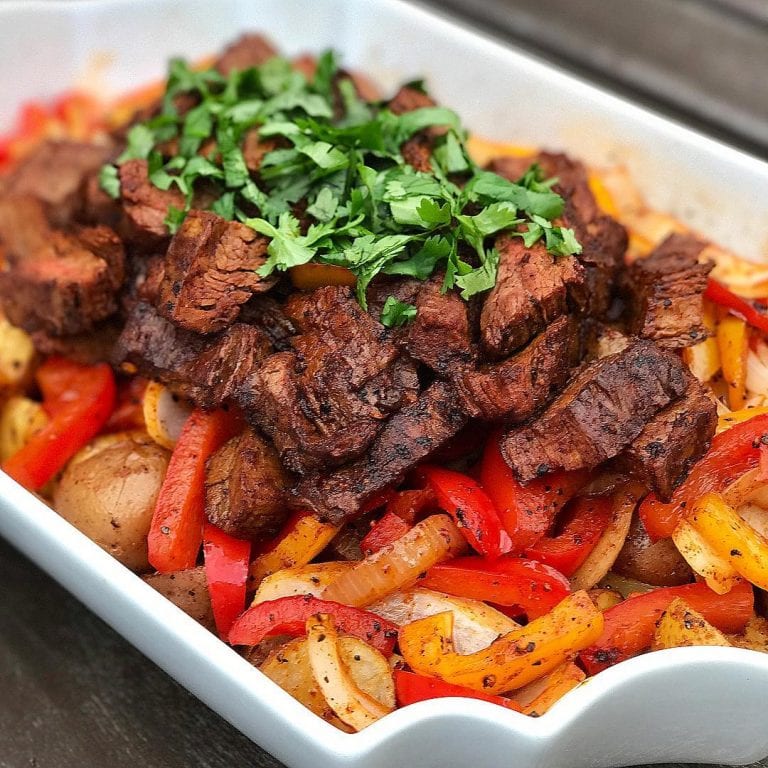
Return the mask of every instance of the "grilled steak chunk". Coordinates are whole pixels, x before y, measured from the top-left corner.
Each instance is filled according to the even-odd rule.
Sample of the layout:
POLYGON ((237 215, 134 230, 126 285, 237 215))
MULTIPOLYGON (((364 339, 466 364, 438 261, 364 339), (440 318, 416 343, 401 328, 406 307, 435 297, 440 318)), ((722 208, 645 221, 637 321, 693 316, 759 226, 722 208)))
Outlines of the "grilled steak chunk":
POLYGON ((275 280, 262 280, 255 271, 265 263, 268 240, 243 224, 226 220, 208 211, 191 211, 171 241, 164 260, 164 273, 159 292, 158 309, 161 315, 180 327, 200 333, 219 332, 232 323, 239 314, 241 306, 256 292, 268 289, 275 280))
POLYGON ((77 227, 69 231, 53 230, 48 227, 41 203, 34 198, 19 198, 5 197, 0 203, 0 243, 5 256, 5 264, 0 276, 0 303, 10 322, 30 332, 40 331, 55 336, 83 333, 94 328, 96 324, 112 315, 117 309, 117 293, 124 279, 124 253, 122 244, 115 233, 107 227, 77 227))
POLYGON ((380 492, 401 482, 408 470, 426 458, 461 430, 467 419, 459 407, 455 390, 449 382, 437 381, 422 393, 418 400, 390 418, 366 454, 357 461, 330 474, 308 476, 297 485, 291 504, 298 508, 310 508, 324 519, 339 524, 358 515, 362 507, 380 492))
POLYGON ((290 478, 281 465, 277 454, 273 446, 253 430, 249 428, 227 442, 208 459, 206 467, 205 490, 205 512, 209 521, 231 535, 241 538, 261 540, 276 534, 289 515, 286 499, 286 489, 290 484, 290 478))
POLYGON ((256 294, 243 306, 239 317, 240 321, 258 327, 269 339, 275 350, 284 351, 291 349, 291 339, 296 333, 296 328, 284 312, 283 308, 277 300, 266 294, 256 294))
MULTIPOLYGON (((431 164, 430 160, 433 146, 434 129, 419 131, 401 145, 401 153, 406 162, 419 172, 431 172, 431 164)), ((436 106, 435 101, 428 95, 415 87, 403 86, 389 102, 388 107, 393 113, 399 115, 422 108, 436 106)))
POLYGON ((30 334, 36 350, 43 355, 60 355, 85 365, 92 365, 102 362, 111 362, 113 350, 121 331, 115 317, 98 324, 91 330, 87 332, 73 335, 61 336, 54 336, 42 331, 35 331, 30 334))
POLYGON ((240 71, 261 65, 278 53, 272 44, 263 36, 255 33, 249 33, 241 36, 226 48, 216 61, 215 67, 222 75, 227 75, 234 70, 240 71))
POLYGON ((185 199, 181 191, 173 187, 164 191, 151 184, 148 175, 148 166, 145 160, 128 160, 119 166, 118 171, 122 204, 124 215, 124 237, 137 245, 150 248, 164 246, 171 237, 165 222, 170 206, 182 210, 185 206, 185 199))
POLYGON ((505 356, 523 345, 558 317, 566 313, 570 306, 581 307, 585 301, 584 269, 574 257, 550 255, 541 242, 527 249, 521 238, 502 234, 495 242, 500 256, 497 282, 486 298, 480 317, 481 343, 486 353, 497 358, 505 356))
POLYGON ((716 405, 699 382, 691 377, 686 391, 681 398, 661 411, 648 423, 640 434, 618 459, 620 465, 655 491, 661 499, 668 500, 676 487, 685 479, 691 467, 708 449, 717 425, 717 412, 716 405))
POLYGON ((272 351, 268 339, 255 327, 239 323, 234 324, 223 332, 206 337, 178 328, 160 316, 152 305, 140 301, 132 308, 115 348, 113 360, 116 364, 128 363, 135 366, 139 375, 157 379, 203 408, 215 408, 229 401, 257 366, 272 351))
POLYGON ((482 366, 476 370, 466 369, 453 378, 464 410, 469 416, 489 421, 505 421, 513 423, 521 423, 540 411, 567 383, 572 367, 578 363, 580 355, 579 331, 577 322, 572 318, 564 316, 554 321, 550 326, 532 340, 528 346, 514 356, 500 363, 482 366))
POLYGON ((5 181, 4 190, 13 195, 31 195, 43 203, 47 215, 54 224, 61 226, 68 224, 80 214, 83 204, 84 186, 89 175, 97 171, 110 158, 112 147, 105 145, 67 141, 48 140, 17 165, 5 181))
POLYGON ((707 277, 713 266, 712 262, 700 263, 698 258, 707 244, 690 235, 672 234, 646 258, 636 260, 628 269, 627 280, 631 300, 629 324, 631 332, 653 340, 661 346, 674 349, 695 345, 709 335, 702 318, 703 295, 707 282, 707 277))
POLYGON ((680 359, 647 341, 635 341, 619 352, 586 365, 564 391, 535 422, 506 433, 501 440, 501 450, 507 462, 521 481, 526 482, 556 470, 590 468, 616 456, 638 437, 649 421, 662 409, 681 396, 688 386, 689 376, 680 359))
POLYGON ((283 462, 290 470, 302 474, 327 466, 339 465, 360 455, 373 440, 386 416, 415 399, 418 386, 415 368, 409 361, 398 359, 398 351, 392 342, 387 340, 385 329, 362 310, 347 287, 325 287, 308 294, 292 294, 285 306, 285 312, 300 333, 293 340, 293 351, 276 354, 267 359, 242 391, 240 401, 249 419, 274 441, 283 462))

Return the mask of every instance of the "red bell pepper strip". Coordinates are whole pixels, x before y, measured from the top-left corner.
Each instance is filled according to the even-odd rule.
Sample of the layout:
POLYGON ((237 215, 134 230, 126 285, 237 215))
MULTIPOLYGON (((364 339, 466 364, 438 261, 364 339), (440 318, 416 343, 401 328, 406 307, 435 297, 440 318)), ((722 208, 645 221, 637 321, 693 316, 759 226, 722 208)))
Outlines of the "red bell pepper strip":
POLYGON ((768 335, 768 316, 758 310, 746 300, 732 292, 722 284, 715 280, 710 278, 705 291, 704 296, 714 303, 727 308, 744 319, 749 325, 768 335))
POLYGON ((398 492, 387 504, 386 511, 396 515, 412 526, 426 511, 437 511, 437 503, 432 489, 428 487, 417 490, 406 490, 398 492))
POLYGON ((650 537, 654 540, 670 537, 688 509, 705 493, 723 491, 729 484, 748 471, 758 466, 761 454, 761 446, 768 443, 768 414, 763 414, 733 426, 713 438, 710 449, 694 467, 685 481, 676 489, 668 503, 662 502, 653 492, 643 500, 639 508, 639 515, 650 537))
POLYGON ((511 541, 491 500, 476 481, 463 474, 434 466, 422 467, 422 473, 434 493, 439 507, 451 515, 469 544, 480 554, 489 558, 495 558, 511 550, 511 541))
POLYGON ((516 702, 501 696, 483 693, 466 687, 449 683, 442 680, 395 668, 394 673, 395 688, 397 701, 400 706, 406 706, 417 702, 446 697, 458 697, 478 699, 499 705, 515 711, 521 711, 521 707, 516 702))
POLYGON ((398 633, 398 626, 368 611, 334 602, 320 599, 310 595, 296 595, 263 602, 251 607, 237 619, 229 633, 229 644, 253 646, 268 637, 277 635, 304 636, 306 629, 306 622, 312 616, 319 613, 331 615, 339 632, 359 637, 388 656, 392 654, 398 633))
POLYGON ((367 556, 379 550, 395 541, 403 536, 412 527, 408 523, 399 516, 391 512, 386 512, 380 519, 373 524, 370 530, 359 543, 363 554, 367 556))
POLYGON ((568 517, 559 534, 553 537, 543 537, 532 546, 526 549, 525 556, 555 568, 566 576, 571 576, 585 560, 596 544, 612 519, 613 507, 610 497, 583 497, 575 500, 567 512, 568 517))
POLYGON ((725 633, 736 633, 742 630, 754 612, 754 595, 752 587, 747 581, 741 581, 726 595, 717 595, 703 582, 676 587, 660 588, 625 600, 604 613, 604 629, 602 635, 594 645, 581 652, 580 658, 587 672, 593 674, 646 650, 651 644, 657 622, 674 598, 681 598, 709 622, 725 633))
POLYGON ((194 410, 186 421, 170 460, 166 476, 160 490, 148 536, 149 561, 156 570, 162 573, 194 567, 201 546, 204 521, 204 491, 205 465, 209 456, 243 428, 240 416, 230 411, 221 410, 210 412, 194 410))
POLYGON ((31 490, 38 490, 57 474, 74 455, 99 433, 107 421, 114 407, 116 392, 115 380, 110 367, 106 364, 91 366, 80 365, 59 357, 51 357, 38 370, 38 382, 44 397, 44 404, 51 417, 50 422, 16 453, 3 463, 3 470, 22 485, 31 490), (50 383, 55 379, 57 383, 56 388, 50 383))
POLYGON ((206 579, 216 626, 221 638, 226 639, 235 620, 244 612, 251 543, 231 536, 212 524, 206 522, 203 533, 203 548, 206 579))
POLYGON ((498 511, 502 522, 512 541, 512 552, 520 554, 548 532, 557 514, 585 483, 589 475, 584 471, 556 472, 522 485, 515 477, 511 469, 504 460, 499 448, 498 435, 494 435, 487 442, 482 461, 480 473, 481 485, 498 511))
POLYGON ((418 585, 457 596, 486 601, 509 606, 520 606, 530 619, 537 618, 550 610, 570 593, 570 584, 562 574, 549 566, 530 560, 507 556, 492 561, 477 557, 461 557, 433 566, 418 585))

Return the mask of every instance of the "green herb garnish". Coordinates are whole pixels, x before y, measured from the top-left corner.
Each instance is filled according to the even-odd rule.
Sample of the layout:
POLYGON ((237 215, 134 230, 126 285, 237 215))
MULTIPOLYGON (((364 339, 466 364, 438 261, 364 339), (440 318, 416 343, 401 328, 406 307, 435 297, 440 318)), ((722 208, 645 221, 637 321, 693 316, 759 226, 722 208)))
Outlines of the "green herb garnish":
MULTIPOLYGON (((573 231, 551 223, 563 212, 564 202, 534 165, 516 184, 477 166, 467 154, 464 131, 455 113, 442 107, 427 107, 397 116, 383 104, 362 102, 348 79, 334 83, 338 70, 332 52, 320 57, 316 78, 311 84, 284 59, 276 56, 261 66, 224 77, 214 70, 196 71, 181 59, 172 61, 160 115, 130 128, 126 149, 117 162, 135 158, 148 160, 150 182, 162 190, 176 186, 185 196, 184 210, 169 209, 166 224, 174 233, 193 204, 194 191, 204 182, 211 210, 227 219, 240 220, 269 238, 268 259, 258 273, 263 276, 312 261, 346 267, 356 275, 358 300, 366 307, 366 288, 376 274, 406 275, 425 280, 438 268, 445 270, 444 290, 456 286, 465 299, 494 287, 499 257, 493 245, 494 234, 509 229, 530 245, 542 239, 548 251, 559 256, 581 252, 573 231), (399 147, 415 134, 431 127, 441 127, 431 159, 432 173, 417 172, 404 161, 399 147), (273 139, 279 146, 263 156, 257 182, 250 174, 242 151, 245 134, 256 128, 261 140, 273 139), (302 200, 313 223, 303 233, 294 208, 302 200), (176 106, 179 97, 195 104, 182 115, 176 106), (164 145, 173 140, 177 149, 172 158, 162 154, 164 145)), ((381 317, 387 326, 400 325, 415 317, 415 308, 389 297, 381 317)), ((102 187, 114 197, 120 193, 115 166, 105 166, 100 176, 102 187)))

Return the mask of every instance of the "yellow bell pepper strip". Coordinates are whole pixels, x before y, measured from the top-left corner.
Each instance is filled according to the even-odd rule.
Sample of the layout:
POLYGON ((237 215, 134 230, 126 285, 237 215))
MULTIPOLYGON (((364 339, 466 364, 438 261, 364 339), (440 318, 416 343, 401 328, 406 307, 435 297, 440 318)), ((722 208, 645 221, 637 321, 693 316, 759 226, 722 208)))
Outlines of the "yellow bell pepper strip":
POLYGON ((740 424, 755 417, 768 414, 768 407, 762 406, 760 407, 748 407, 735 411, 731 411, 720 416, 718 420, 717 432, 720 433, 738 424, 740 424))
POLYGON ((487 648, 468 655, 459 655, 453 648, 453 612, 445 612, 416 621, 401 628, 399 640, 400 651, 410 668, 419 674, 436 677, 447 682, 490 694, 498 694, 519 688, 551 671, 597 640, 603 630, 603 614, 594 605, 586 592, 582 591, 568 596, 549 613, 499 638, 487 648))
POLYGON ((566 662, 544 678, 534 682, 525 688, 515 692, 514 701, 520 706, 523 714, 536 717, 543 715, 560 699, 566 694, 578 686, 586 677, 585 673, 573 662, 566 662))
POLYGON ((746 321, 734 315, 726 315, 720 319, 717 327, 716 336, 721 360, 723 375, 728 388, 728 403, 731 410, 738 410, 744 408, 745 402, 748 346, 749 342, 749 335, 746 321))
POLYGON ((341 527, 319 521, 318 517, 307 511, 300 511, 293 514, 276 538, 267 544, 250 565, 250 580, 257 585, 265 577, 284 568, 306 565, 326 547, 339 531, 341 527))
POLYGON ((116 396, 116 385, 111 369, 107 364, 84 366, 62 358, 51 357, 37 371, 37 382, 43 394, 43 406, 51 418, 47 425, 33 435, 23 447, 2 464, 2 470, 29 490, 39 490, 60 471, 71 458, 103 429, 114 408, 116 396))
POLYGON ((737 573, 759 588, 768 590, 768 541, 736 513, 718 494, 710 493, 702 497, 695 505, 689 520, 694 529, 698 531, 715 552, 728 561, 737 573))

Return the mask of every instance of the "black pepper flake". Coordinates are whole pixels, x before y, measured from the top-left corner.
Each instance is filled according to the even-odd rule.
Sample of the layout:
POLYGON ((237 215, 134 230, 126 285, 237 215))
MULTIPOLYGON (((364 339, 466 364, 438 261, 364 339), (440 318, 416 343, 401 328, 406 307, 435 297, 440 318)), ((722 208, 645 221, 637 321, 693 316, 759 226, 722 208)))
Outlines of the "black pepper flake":
POLYGON ((738 549, 736 549, 735 548, 730 550, 730 555, 733 557, 741 557, 742 555, 741 551, 738 549))

